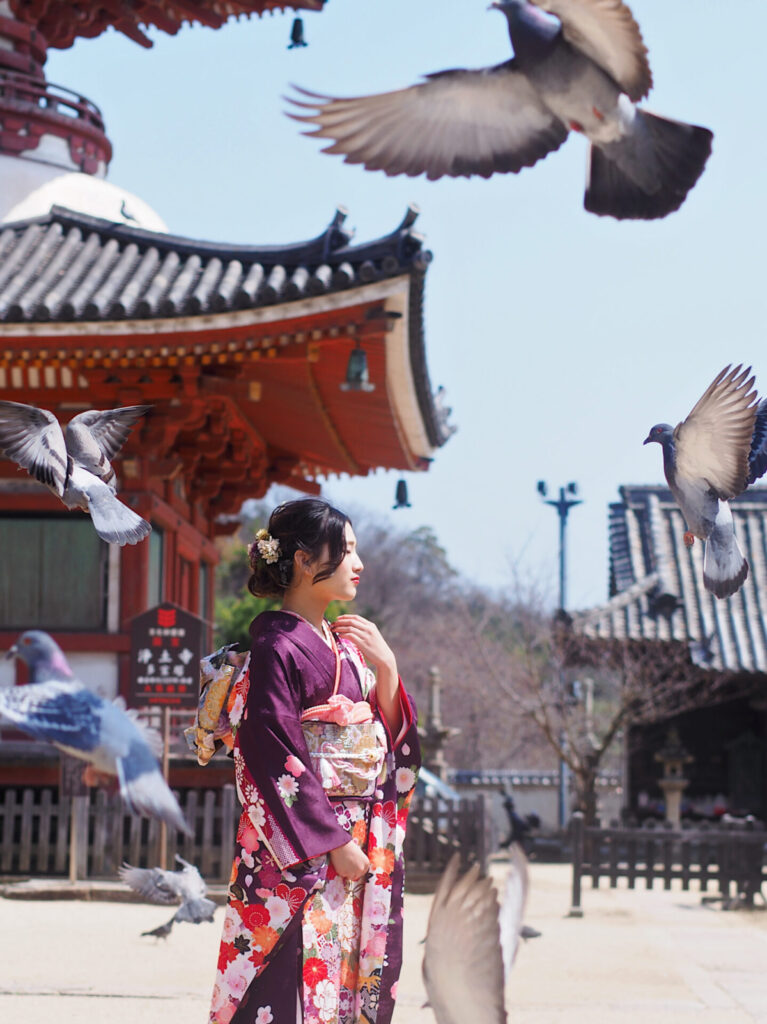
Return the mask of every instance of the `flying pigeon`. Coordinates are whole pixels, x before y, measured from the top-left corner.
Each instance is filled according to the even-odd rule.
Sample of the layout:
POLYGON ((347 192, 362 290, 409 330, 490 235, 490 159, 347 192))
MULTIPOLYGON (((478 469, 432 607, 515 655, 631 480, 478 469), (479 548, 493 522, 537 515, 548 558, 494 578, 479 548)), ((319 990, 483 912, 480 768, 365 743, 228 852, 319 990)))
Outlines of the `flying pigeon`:
POLYGON ((490 878, 480 878, 480 866, 476 863, 459 879, 460 856, 456 854, 451 858, 435 892, 429 917, 422 970, 429 1001, 439 1024, 506 1024, 505 985, 515 958, 526 900, 528 881, 525 855, 516 843, 510 865, 503 908, 500 912, 496 891, 490 878))
POLYGON ((748 565, 735 537, 732 514, 727 501, 740 494, 767 471, 767 399, 758 400, 750 367, 727 365, 716 377, 684 421, 674 428, 665 422, 654 425, 643 443, 658 442, 663 450, 664 473, 670 489, 686 520, 685 545, 692 546, 695 537, 706 541, 703 574, 704 586, 718 598, 729 597, 741 587, 748 575, 748 565))
POLYGON ((131 812, 157 818, 188 835, 192 834, 176 801, 161 773, 156 756, 156 745, 160 738, 156 732, 141 725, 133 714, 125 710, 122 701, 109 702, 91 691, 76 679, 62 651, 50 635, 37 629, 23 632, 5 658, 18 657, 29 666, 29 684, 0 690, 0 717, 34 737, 49 742, 66 753, 90 763, 98 772, 117 777, 121 797, 131 812))
POLYGON ((151 525, 116 498, 115 472, 110 461, 126 441, 134 423, 152 407, 148 406, 132 406, 103 411, 90 410, 77 415, 67 425, 65 434, 55 416, 47 410, 9 401, 0 401, 0 451, 46 485, 69 509, 80 508, 90 514, 97 533, 104 541, 121 545, 138 543, 151 532, 151 525))
POLYGON ((590 168, 584 203, 587 211, 620 219, 656 219, 677 210, 701 174, 711 150, 712 134, 708 129, 661 118, 635 106, 651 90, 652 78, 641 33, 627 5, 617 0, 500 0, 489 5, 506 15, 514 58, 499 65, 472 70, 454 68, 429 75, 416 85, 393 92, 354 98, 333 98, 296 87, 303 98, 288 97, 301 112, 288 115, 316 127, 305 133, 333 141, 324 151, 390 175, 426 175, 428 179, 519 172, 559 148, 572 130, 584 134, 590 142, 590 168))
POLYGON ((177 871, 168 871, 157 867, 149 869, 138 868, 125 863, 118 870, 119 878, 149 902, 169 905, 180 904, 179 908, 169 921, 155 929, 141 933, 159 938, 167 938, 174 924, 186 921, 196 923, 213 920, 216 904, 205 896, 207 889, 205 882, 197 868, 176 854, 176 860, 184 867, 177 871))

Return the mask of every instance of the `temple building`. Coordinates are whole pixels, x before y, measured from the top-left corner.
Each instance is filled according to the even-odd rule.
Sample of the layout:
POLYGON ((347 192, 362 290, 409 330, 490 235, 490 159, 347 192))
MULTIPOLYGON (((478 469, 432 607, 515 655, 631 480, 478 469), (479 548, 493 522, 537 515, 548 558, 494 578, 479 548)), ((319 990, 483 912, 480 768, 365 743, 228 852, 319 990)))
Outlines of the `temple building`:
MULTIPOLYGON (((147 46, 143 25, 174 33, 185 19, 217 27, 231 15, 261 12, 282 4, 120 0, 108 5, 84 0, 0 0, 0 398, 50 409, 62 422, 83 409, 145 404, 152 407, 116 459, 120 497, 153 525, 148 541, 122 548, 101 542, 84 514, 67 512, 53 495, 7 459, 0 459, 0 646, 5 651, 25 627, 46 628, 63 644, 79 676, 105 695, 125 692, 131 619, 165 600, 212 622, 215 538, 245 499, 261 497, 276 482, 314 494, 330 474, 365 475, 377 469, 425 470, 453 430, 429 380, 424 352, 423 281, 431 258, 414 226, 418 212, 411 208, 386 237, 355 244, 340 208, 317 237, 286 246, 230 245, 171 235, 159 215, 138 197, 105 180, 112 151, 100 111, 90 100, 45 81, 44 66, 48 46, 69 47, 77 36, 95 36, 110 25, 147 46)), ((0 686, 22 678, 21 670, 1 662, 0 686)), ((291 7, 321 9, 322 0, 293 0, 291 7)))
POLYGON ((725 812, 767 818, 767 488, 752 488, 731 503, 737 538, 750 567, 745 584, 731 597, 721 601, 703 588, 703 544, 697 540, 690 549, 683 544, 684 519, 666 486, 621 486, 620 500, 609 506, 609 599, 606 604, 573 616, 574 631, 597 643, 640 643, 656 647, 659 665, 669 653, 688 662, 684 676, 690 689, 680 702, 681 713, 630 729, 627 751, 626 806, 633 814, 663 816, 665 809, 659 783, 662 772, 656 757, 675 728, 690 761, 684 766, 688 782, 682 800, 682 817, 713 818, 725 812))

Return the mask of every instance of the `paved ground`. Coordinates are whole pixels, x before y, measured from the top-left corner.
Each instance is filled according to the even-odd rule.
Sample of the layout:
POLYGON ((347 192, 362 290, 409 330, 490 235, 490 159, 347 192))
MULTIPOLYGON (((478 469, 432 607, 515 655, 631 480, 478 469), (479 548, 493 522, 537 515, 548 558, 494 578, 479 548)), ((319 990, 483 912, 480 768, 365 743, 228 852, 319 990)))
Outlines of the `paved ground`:
MULTIPOLYGON (((569 918, 569 868, 561 865, 532 865, 532 891, 527 920, 544 934, 521 948, 507 996, 511 1024, 658 1024, 767 1022, 767 912, 726 912, 702 905, 698 893, 583 889, 584 918, 569 918)), ((223 911, 217 911, 216 923, 177 927, 166 943, 139 935, 167 919, 166 909, 138 904, 68 900, 0 899, 0 1021, 24 1020, 25 1024, 136 1024, 201 1024, 205 1022, 223 911)), ((393 1024, 433 1024, 432 1011, 422 1008, 424 996, 420 978, 421 946, 431 898, 414 894, 406 899, 406 960, 393 1024)), ((502 879, 503 866, 493 868, 502 879)))

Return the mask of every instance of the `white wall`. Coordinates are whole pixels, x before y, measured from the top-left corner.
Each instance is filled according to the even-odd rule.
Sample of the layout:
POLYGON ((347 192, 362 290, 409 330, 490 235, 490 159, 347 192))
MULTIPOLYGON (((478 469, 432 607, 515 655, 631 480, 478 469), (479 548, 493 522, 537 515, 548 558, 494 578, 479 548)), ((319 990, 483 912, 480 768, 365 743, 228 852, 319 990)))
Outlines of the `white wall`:
POLYGON ((118 693, 118 654, 109 652, 105 653, 86 653, 66 652, 67 659, 76 677, 90 689, 99 695, 107 699, 113 699, 118 693))

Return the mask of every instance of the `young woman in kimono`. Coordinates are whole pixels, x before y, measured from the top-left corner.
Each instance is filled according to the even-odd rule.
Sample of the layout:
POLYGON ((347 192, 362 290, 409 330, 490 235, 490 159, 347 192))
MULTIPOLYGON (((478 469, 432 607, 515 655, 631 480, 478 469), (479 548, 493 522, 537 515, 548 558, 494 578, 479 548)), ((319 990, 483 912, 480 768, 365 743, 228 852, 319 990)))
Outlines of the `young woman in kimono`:
POLYGON ((420 762, 415 709, 398 677, 395 658, 375 625, 358 615, 341 615, 331 629, 323 615, 331 601, 354 601, 362 567, 349 518, 319 499, 304 499, 279 506, 249 549, 252 571, 249 588, 257 596, 280 596, 283 610, 263 613, 253 621, 250 660, 229 696, 238 795, 242 806, 210 1019, 213 1024, 388 1024, 393 1011, 402 945, 403 844, 408 808, 420 762))

